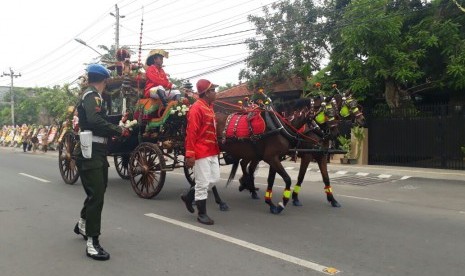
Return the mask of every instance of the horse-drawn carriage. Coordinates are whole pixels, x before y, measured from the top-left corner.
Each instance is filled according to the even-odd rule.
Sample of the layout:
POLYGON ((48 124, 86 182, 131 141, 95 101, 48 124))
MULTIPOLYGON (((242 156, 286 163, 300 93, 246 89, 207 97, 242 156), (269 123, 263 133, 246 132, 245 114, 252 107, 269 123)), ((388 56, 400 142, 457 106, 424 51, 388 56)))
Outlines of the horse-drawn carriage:
MULTIPOLYGON (((298 152, 303 156, 297 186, 292 193, 293 205, 299 205, 298 194, 311 155, 318 163, 325 185, 326 198, 335 208, 340 206, 333 196, 326 167, 326 154, 342 152, 328 146, 327 133, 332 134, 331 140, 335 138, 333 133, 341 118, 349 118, 360 123, 364 120, 356 101, 351 95, 339 92, 328 98, 319 97, 303 99, 304 105, 284 105, 284 110, 277 110, 267 96, 257 105, 249 109, 239 105, 229 104, 229 113, 241 114, 232 119, 232 115, 216 111, 218 137, 221 139, 220 147, 224 155, 228 153, 236 167, 241 160, 243 176, 240 180, 240 189, 247 189, 257 198, 253 180, 253 172, 262 159, 270 165, 270 174, 265 199, 272 213, 280 213, 291 197, 291 180, 281 163, 283 156, 298 152), (283 203, 276 206, 271 202, 272 188, 276 172, 283 177, 286 185, 283 195, 283 203), (250 122, 257 114, 262 122, 259 132, 255 132, 250 122), (242 126, 248 135, 239 139, 237 130, 241 120, 247 116, 242 126)), ((163 187, 167 171, 182 168, 189 183, 194 186, 193 172, 186 167, 184 161, 184 143, 187 121, 185 115, 191 101, 172 101, 165 107, 160 100, 140 98, 145 83, 139 74, 131 74, 130 70, 120 70, 123 74, 110 80, 104 95, 110 120, 114 124, 120 124, 128 120, 137 120, 137 125, 129 138, 116 138, 108 141, 108 156, 113 156, 115 166, 118 173, 123 179, 129 179, 136 194, 143 198, 151 198, 157 195, 163 187)), ((65 183, 74 184, 79 176, 72 154, 79 135, 72 127, 63 133, 59 148, 59 168, 65 183)), ((216 107, 221 105, 217 100, 216 107)), ((250 101, 251 106, 257 104, 250 101)), ((234 176, 232 171, 230 179, 234 176)))
MULTIPOLYGON (((186 98, 182 101, 171 101, 165 108, 159 99, 141 99, 145 81, 138 74, 128 71, 127 73, 109 80, 106 90, 102 95, 107 108, 109 121, 114 124, 127 124, 127 122, 137 122, 132 128, 131 137, 108 139, 108 156, 112 156, 117 173, 122 179, 129 179, 133 188, 137 195, 143 198, 152 198, 160 192, 165 182, 166 172, 179 168, 183 169, 187 180, 190 185, 194 185, 193 172, 184 165, 184 143, 186 124, 186 112, 190 103, 186 98)), ((74 184, 80 176, 73 156, 73 151, 79 138, 79 132, 71 126, 71 119, 64 127, 58 148, 59 156, 59 170, 64 181, 69 184, 74 184)), ((70 114, 74 114, 74 110, 70 114)))

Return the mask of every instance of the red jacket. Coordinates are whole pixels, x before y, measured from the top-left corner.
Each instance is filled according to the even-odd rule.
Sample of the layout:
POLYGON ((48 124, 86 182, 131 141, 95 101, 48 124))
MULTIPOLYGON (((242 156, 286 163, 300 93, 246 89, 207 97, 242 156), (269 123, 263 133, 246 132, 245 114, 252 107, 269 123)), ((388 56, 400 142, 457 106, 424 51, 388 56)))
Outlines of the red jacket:
POLYGON ((157 66, 153 64, 148 67, 146 71, 146 81, 144 93, 145 98, 149 98, 150 94, 149 90, 153 87, 161 85, 162 86, 167 90, 171 89, 172 85, 169 81, 167 76, 165 72, 162 68, 157 66))
POLYGON ((193 157, 197 160, 203 158, 216 155, 220 152, 217 139, 215 115, 212 105, 208 105, 206 101, 202 99, 198 99, 189 109, 187 116, 188 124, 187 123, 185 146, 186 152, 185 157, 188 158, 193 157))

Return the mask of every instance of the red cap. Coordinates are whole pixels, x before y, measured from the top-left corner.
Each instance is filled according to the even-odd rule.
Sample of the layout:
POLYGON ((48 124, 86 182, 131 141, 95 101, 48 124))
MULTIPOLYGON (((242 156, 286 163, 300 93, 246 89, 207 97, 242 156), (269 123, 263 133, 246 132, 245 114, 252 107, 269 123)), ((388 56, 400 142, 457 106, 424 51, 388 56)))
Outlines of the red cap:
POLYGON ((200 79, 196 84, 196 86, 198 94, 202 94, 211 89, 219 86, 217 85, 212 83, 208 80, 204 79, 200 79))

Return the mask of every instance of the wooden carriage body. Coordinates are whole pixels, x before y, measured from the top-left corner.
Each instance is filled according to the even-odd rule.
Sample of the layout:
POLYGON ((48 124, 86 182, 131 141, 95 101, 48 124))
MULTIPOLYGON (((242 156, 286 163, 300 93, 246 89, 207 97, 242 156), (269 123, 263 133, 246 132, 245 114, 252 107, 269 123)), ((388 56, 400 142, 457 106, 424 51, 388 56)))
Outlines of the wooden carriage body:
MULTIPOLYGON (((188 183, 194 186, 193 172, 184 165, 184 140, 187 121, 186 116, 188 102, 171 101, 165 108, 159 99, 142 99, 145 83, 144 75, 136 74, 127 74, 112 78, 108 81, 106 90, 103 94, 104 104, 108 112, 108 118, 111 123, 117 125, 124 124, 123 120, 132 121, 137 120, 137 124, 131 127, 132 131, 130 137, 114 137, 108 141, 108 155, 113 157, 116 170, 121 178, 130 180, 134 190, 141 198, 152 198, 160 192, 164 184, 166 172, 179 168, 183 168, 188 183)), ((80 176, 72 153, 79 139, 79 133, 75 132, 70 126, 64 124, 59 140, 59 167, 63 180, 69 184, 74 184, 80 176)))

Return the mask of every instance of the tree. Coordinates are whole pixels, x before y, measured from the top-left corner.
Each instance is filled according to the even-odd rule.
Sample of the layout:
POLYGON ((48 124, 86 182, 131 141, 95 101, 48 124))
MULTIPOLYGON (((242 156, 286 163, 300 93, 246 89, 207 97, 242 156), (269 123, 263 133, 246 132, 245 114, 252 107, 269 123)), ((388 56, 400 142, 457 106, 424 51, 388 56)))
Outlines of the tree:
POLYGON ((331 53, 330 69, 332 77, 350 81, 350 88, 359 94, 368 97, 384 94, 387 103, 392 110, 410 103, 411 95, 423 89, 440 88, 446 86, 452 88, 460 88, 464 87, 465 68, 464 39, 463 21, 465 17, 449 10, 451 5, 443 1, 436 1, 402 0, 394 1, 376 0, 353 1, 348 5, 343 14, 343 21, 338 22, 338 35, 340 39, 334 43, 338 50, 331 53))
POLYGON ((249 20, 255 24, 257 37, 246 40, 250 53, 249 57, 246 59, 247 67, 240 72, 239 78, 247 80, 250 87, 264 87, 269 89, 274 83, 288 79, 293 77, 297 77, 306 81, 312 71, 319 70, 320 62, 324 55, 325 43, 323 37, 320 36, 319 30, 324 23, 322 17, 322 8, 315 6, 314 1, 308 0, 296 0, 292 2, 288 0, 273 3, 270 8, 266 7, 264 9, 265 16, 249 16, 249 20))
POLYGON ((235 86, 235 84, 231 83, 227 83, 223 86, 219 86, 218 88, 218 92, 226 90, 231 88, 235 86))

